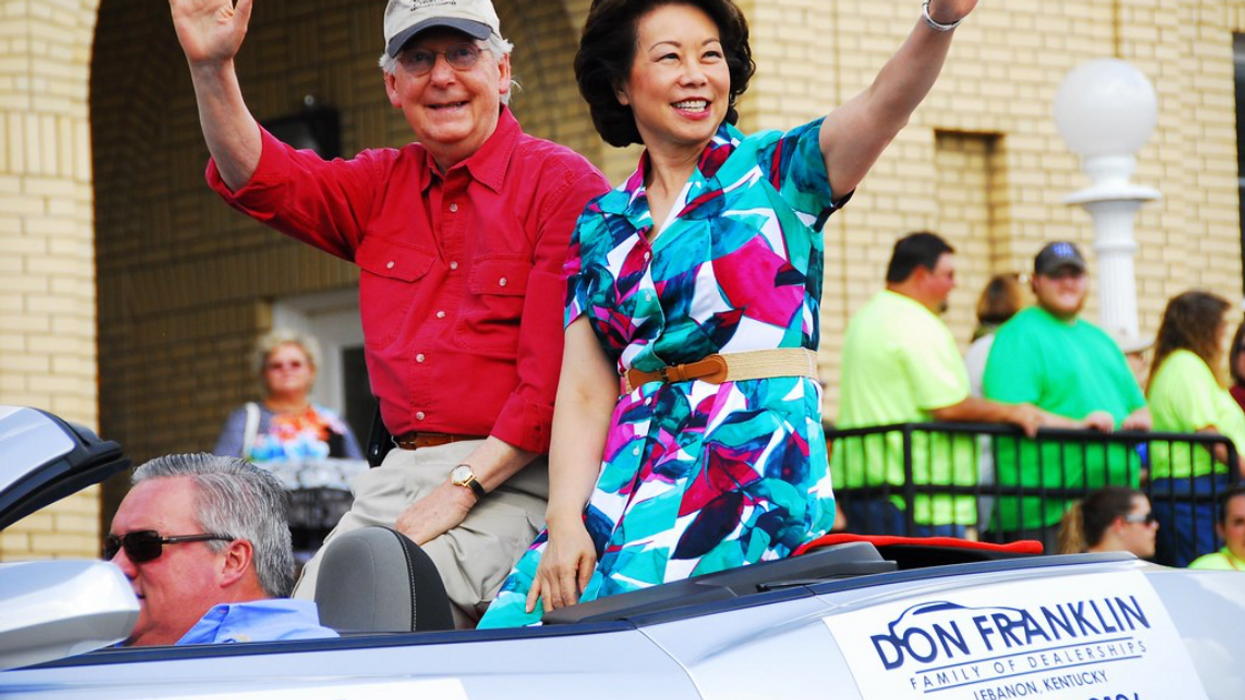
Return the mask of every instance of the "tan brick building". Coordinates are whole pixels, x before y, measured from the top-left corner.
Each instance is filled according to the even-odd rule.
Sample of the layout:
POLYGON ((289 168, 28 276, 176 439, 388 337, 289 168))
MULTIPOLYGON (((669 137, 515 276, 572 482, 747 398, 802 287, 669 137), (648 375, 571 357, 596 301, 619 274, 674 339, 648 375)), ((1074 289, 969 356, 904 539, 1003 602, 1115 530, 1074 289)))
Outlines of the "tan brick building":
MULTIPOLYGON (((0 14, 0 403, 36 405, 92 427, 123 444, 136 462, 164 452, 210 449, 226 411, 255 395, 248 350, 256 336, 284 318, 304 319, 348 308, 353 267, 284 239, 224 207, 202 184, 205 155, 188 75, 164 3, 129 0, 9 0, 0 14)), ((1115 55, 1133 63, 1153 81, 1160 98, 1159 126, 1140 155, 1135 182, 1161 189, 1165 199, 1144 207, 1137 221, 1137 276, 1142 329, 1153 333, 1166 298, 1189 287, 1205 287, 1237 300, 1242 288, 1232 36, 1245 31, 1245 0, 1050 0, 986 0, 958 33, 947 70, 934 93, 864 182, 852 204, 828 225, 822 356, 829 419, 835 415, 837 363, 846 318, 879 288, 891 244, 899 233, 928 227, 947 236, 960 250, 960 285, 947 318, 959 340, 968 342, 976 293, 993 272, 1026 269, 1041 242, 1056 237, 1091 243, 1090 216, 1060 202, 1088 182, 1050 119, 1054 94, 1067 70, 1087 60, 1115 55)), ((299 112, 307 95, 339 112, 341 152, 408 141, 410 129, 384 98, 377 60, 383 0, 258 0, 239 70, 249 104, 261 122, 299 112)), ((864 88, 920 16, 919 0, 739 0, 751 22, 758 75, 741 105, 743 129, 785 128, 818 116, 864 88)), ((590 0, 495 0, 507 35, 515 42, 514 72, 525 87, 512 104, 525 129, 579 149, 617 181, 633 168, 636 152, 610 149, 595 137, 574 85, 570 59, 590 0)), ((0 535, 0 559, 92 555, 97 543, 102 498, 96 490, 31 517, 0 535)))

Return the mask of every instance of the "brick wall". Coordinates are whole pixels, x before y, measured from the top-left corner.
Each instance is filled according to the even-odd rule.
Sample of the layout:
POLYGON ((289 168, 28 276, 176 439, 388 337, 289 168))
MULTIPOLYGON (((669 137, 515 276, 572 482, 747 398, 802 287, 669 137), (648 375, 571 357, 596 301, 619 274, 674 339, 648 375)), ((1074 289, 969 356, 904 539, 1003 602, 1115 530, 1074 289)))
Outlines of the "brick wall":
MULTIPOLYGON (((88 123, 87 80, 95 19, 95 0, 49 0, 40 2, 6 3, 0 13, 0 403, 35 406, 93 428, 97 422, 96 323, 91 145, 88 123)), ((97 551, 98 489, 94 489, 25 519, 0 534, 0 559, 32 559, 58 555, 93 556, 97 551)))

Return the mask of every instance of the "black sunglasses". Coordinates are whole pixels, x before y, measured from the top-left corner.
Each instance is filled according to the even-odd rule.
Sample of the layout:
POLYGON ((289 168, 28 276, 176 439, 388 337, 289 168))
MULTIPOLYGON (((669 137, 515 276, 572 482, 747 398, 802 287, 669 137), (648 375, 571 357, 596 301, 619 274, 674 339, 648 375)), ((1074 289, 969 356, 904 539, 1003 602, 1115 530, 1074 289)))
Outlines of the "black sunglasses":
POLYGON ((103 554, 104 560, 112 560, 120 550, 124 549, 129 559, 135 563, 143 563, 159 558, 163 551, 163 545, 187 542, 210 541, 231 541, 236 538, 224 535, 208 534, 163 537, 155 530, 145 530, 128 533, 122 536, 108 535, 105 539, 103 554))

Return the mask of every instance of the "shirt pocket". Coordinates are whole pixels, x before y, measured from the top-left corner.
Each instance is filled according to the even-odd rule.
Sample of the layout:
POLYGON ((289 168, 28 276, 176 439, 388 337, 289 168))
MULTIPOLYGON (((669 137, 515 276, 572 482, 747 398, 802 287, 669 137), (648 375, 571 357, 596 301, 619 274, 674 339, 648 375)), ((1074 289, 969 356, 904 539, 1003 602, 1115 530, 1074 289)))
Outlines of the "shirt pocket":
POLYGON ((381 349, 391 344, 408 321, 408 315, 417 293, 418 281, 428 273, 436 257, 434 253, 395 240, 366 237, 354 258, 360 269, 360 315, 366 346, 373 349, 381 349))
POLYGON ((467 281, 468 295, 463 301, 456 334, 457 341, 466 348, 516 351, 528 280, 533 266, 526 256, 482 256, 474 261, 467 281))

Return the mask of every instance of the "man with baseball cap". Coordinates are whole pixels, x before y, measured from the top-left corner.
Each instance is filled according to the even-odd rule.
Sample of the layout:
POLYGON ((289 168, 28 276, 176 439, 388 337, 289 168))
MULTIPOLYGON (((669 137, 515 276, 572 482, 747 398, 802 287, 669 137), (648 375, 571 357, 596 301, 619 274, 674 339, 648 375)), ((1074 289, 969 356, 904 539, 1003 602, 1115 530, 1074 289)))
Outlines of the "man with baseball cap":
MULTIPOLYGON (((1145 399, 1118 345, 1104 330, 1079 317, 1088 293, 1087 263, 1075 243, 1061 241, 1045 245, 1035 258, 1032 288, 1038 304, 1018 313, 997 331, 984 374, 983 387, 986 398, 1008 403, 1029 403, 1104 432, 1115 430, 1149 430, 1151 422, 1145 399)), ((1030 441, 1022 442, 1018 459, 1015 440, 998 440, 997 479, 1005 489, 1020 484, 1033 490, 1067 488, 1098 487, 1108 483, 1136 486, 1140 464, 1133 452, 1118 444, 1105 450, 1101 445, 1064 445, 1048 440, 1040 450, 1030 441)), ((1042 539, 1053 552, 1058 521, 1071 502, 1049 497, 1043 507, 1036 497, 1004 497, 998 500, 993 528, 1005 538, 1042 539)))
MULTIPOLYGON (((175 29, 190 66, 203 131, 211 156, 207 181, 230 205, 284 233, 360 266, 360 308, 372 391, 379 399, 382 419, 396 446, 381 465, 354 480, 355 504, 327 541, 344 531, 368 525, 393 526, 424 547, 442 574, 460 627, 473 624, 543 523, 548 488, 546 462, 553 402, 562 351, 562 266, 573 226, 588 201, 610 188, 599 170, 569 149, 525 135, 506 105, 512 88, 509 42, 501 36, 498 16, 489 0, 390 0, 384 14, 383 80, 390 103, 403 114, 419 142, 402 147, 365 150, 352 159, 328 162, 285 145, 259 126, 244 103, 233 64, 251 19, 251 0, 170 0, 175 29)), ((312 598, 319 556, 306 565, 295 596, 312 598)))

